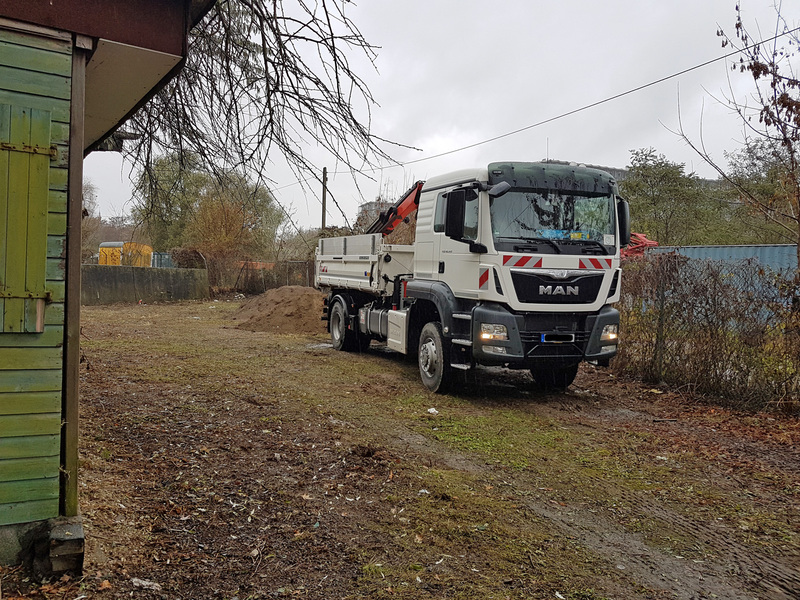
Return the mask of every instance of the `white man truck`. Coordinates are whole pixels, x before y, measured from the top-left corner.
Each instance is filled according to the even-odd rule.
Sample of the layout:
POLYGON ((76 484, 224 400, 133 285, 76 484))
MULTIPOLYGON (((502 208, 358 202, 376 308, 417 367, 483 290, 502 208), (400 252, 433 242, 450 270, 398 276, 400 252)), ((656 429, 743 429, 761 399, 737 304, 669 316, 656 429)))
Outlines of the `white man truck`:
POLYGON ((361 351, 373 340, 385 341, 388 347, 404 354, 417 354, 422 383, 433 392, 443 392, 452 383, 454 370, 467 370, 479 365, 528 369, 539 387, 564 389, 574 381, 581 360, 606 365, 617 352, 619 312, 611 305, 620 299, 620 249, 630 241, 629 210, 612 176, 600 169, 554 163, 498 162, 483 168, 464 170, 418 182, 362 235, 319 239, 315 263, 315 285, 328 293, 323 311, 335 350, 361 351), (416 209, 415 241, 409 245, 385 244, 384 237, 416 209))

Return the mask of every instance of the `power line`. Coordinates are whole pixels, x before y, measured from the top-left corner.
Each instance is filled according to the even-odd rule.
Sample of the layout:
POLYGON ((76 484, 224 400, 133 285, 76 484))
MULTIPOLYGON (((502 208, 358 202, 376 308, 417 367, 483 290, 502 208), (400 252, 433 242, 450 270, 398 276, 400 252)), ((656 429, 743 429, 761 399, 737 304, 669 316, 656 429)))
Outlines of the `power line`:
MULTIPOLYGON (((774 41, 782 37, 800 32, 800 26, 763 40, 732 51, 728 53, 674 73, 583 106, 526 126, 477 142, 430 156, 382 167, 376 167, 359 171, 363 173, 374 173, 382 170, 411 165, 453 154, 480 146, 521 133, 616 100, 705 67, 766 43, 774 41)), ((315 178, 310 177, 304 180, 299 180, 275 189, 277 191, 307 182, 315 178)), ((348 174, 348 171, 336 171, 331 174, 348 174)))
POLYGON ((775 40, 783 36, 789 35, 800 31, 800 27, 793 29, 726 54, 672 74, 603 99, 521 128, 478 142, 431 156, 402 163, 397 166, 405 166, 445 156, 476 147, 514 135, 593 108, 632 94, 699 69, 741 53, 747 50, 775 40))

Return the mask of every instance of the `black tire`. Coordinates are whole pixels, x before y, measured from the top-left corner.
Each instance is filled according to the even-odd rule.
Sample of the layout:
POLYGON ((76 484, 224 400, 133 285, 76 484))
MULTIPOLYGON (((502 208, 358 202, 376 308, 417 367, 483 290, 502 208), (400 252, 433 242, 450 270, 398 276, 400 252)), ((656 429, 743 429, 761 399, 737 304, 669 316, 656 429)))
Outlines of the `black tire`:
POLYGON ((542 389, 549 390, 565 390, 571 385, 576 377, 578 370, 578 363, 565 367, 536 367, 531 369, 531 374, 537 386, 542 389))
POLYGON ((418 362, 421 379, 426 388, 435 393, 444 393, 449 389, 452 377, 452 368, 450 364, 450 352, 442 333, 442 326, 437 322, 429 322, 423 328, 420 335, 418 347, 418 362))
POLYGON ((341 298, 336 298, 330 308, 329 319, 329 325, 331 340, 334 349, 349 352, 355 351, 359 349, 359 344, 358 333, 348 328, 348 322, 349 320, 344 302, 341 298))

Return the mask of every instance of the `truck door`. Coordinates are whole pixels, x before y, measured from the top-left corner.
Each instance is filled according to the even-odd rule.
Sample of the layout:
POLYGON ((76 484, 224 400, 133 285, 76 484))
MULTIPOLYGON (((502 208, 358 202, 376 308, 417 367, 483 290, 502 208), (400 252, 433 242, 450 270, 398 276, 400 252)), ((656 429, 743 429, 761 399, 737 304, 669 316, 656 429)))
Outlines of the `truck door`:
POLYGON ((435 280, 438 276, 438 236, 435 232, 435 226, 434 222, 439 198, 433 191, 422 194, 417 214, 417 220, 414 247, 414 277, 420 280, 435 280))
POLYGON ((441 194, 437 200, 437 206, 435 224, 435 248, 438 252, 438 280, 447 283, 457 297, 477 298, 479 291, 479 272, 480 254, 470 250, 470 242, 475 242, 478 238, 480 218, 479 197, 476 193, 465 202, 463 217, 463 235, 461 239, 454 239, 445 235, 445 220, 447 216, 447 195, 441 194))

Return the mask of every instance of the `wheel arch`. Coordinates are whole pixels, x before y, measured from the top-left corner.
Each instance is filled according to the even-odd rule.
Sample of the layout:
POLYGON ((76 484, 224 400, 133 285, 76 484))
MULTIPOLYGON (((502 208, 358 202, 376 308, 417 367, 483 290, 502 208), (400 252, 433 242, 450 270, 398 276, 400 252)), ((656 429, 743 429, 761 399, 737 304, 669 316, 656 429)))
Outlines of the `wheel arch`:
MULTIPOLYGON (((345 314, 351 325, 355 324, 355 320, 358 316, 358 309, 372 299, 372 296, 367 296, 361 293, 345 289, 331 289, 328 293, 326 302, 327 310, 327 314, 330 314, 331 308, 335 302, 341 301, 345 310, 345 314)), ((330 334, 330 321, 326 320, 326 329, 330 334)))
POLYGON ((406 296, 417 299, 412 309, 413 320, 417 323, 420 331, 427 321, 435 320, 441 323, 444 337, 449 340, 452 336, 453 326, 453 314, 459 310, 456 298, 449 286, 445 283, 432 281, 411 281, 407 282, 406 291, 406 296))

